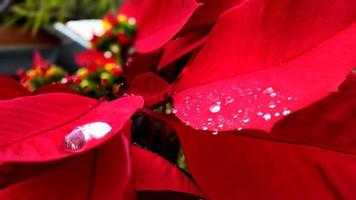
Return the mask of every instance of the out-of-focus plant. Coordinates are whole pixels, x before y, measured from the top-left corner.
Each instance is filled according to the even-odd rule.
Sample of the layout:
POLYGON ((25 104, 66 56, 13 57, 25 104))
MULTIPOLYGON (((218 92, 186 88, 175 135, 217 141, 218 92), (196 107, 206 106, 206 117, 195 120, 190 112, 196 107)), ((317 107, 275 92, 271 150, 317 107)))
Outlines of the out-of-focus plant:
POLYGON ((47 25, 53 22, 62 22, 71 19, 98 18, 105 14, 107 12, 116 10, 120 4, 121 0, 102 0, 98 1, 88 0, 64 0, 66 1, 58 0, 20 0, 22 1, 17 1, 11 5, 7 14, 4 20, 4 26, 7 27, 15 24, 16 23, 21 23, 24 25, 24 29, 31 30, 31 34, 35 36, 41 26, 47 25))

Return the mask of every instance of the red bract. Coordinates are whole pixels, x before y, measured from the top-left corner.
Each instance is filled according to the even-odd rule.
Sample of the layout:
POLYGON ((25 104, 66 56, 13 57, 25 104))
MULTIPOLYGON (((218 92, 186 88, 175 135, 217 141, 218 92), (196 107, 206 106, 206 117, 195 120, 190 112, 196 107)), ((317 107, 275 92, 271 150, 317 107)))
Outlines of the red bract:
POLYGON ((9 77, 0 75, 0 86, 1 84, 0 91, 0 99, 9 99, 24 96, 30 95, 30 92, 18 82, 15 80, 9 77))
POLYGON ((138 29, 138 33, 135 44, 135 47, 138 52, 145 53, 155 50, 159 48, 167 42, 181 29, 191 16, 196 8, 200 5, 193 0, 170 1, 154 0, 145 0, 139 1, 131 0, 133 1, 128 1, 122 6, 121 11, 125 15, 133 17, 137 20, 138 29))
POLYGON ((219 20, 209 36, 208 42, 192 62, 176 85, 177 93, 174 97, 174 103, 177 110, 177 115, 180 119, 194 128, 206 130, 233 130, 247 128, 253 128, 268 131, 274 123, 290 113, 303 107, 325 96, 336 89, 356 64, 356 58, 354 54, 356 50, 356 27, 354 23, 356 19, 356 5, 354 1, 332 1, 327 4, 319 0, 307 1, 267 1, 253 0, 245 3, 226 12, 219 20))
POLYGON ((163 79, 156 75, 150 72, 149 72, 137 76, 131 83, 128 92, 135 95, 139 95, 143 97, 145 101, 145 105, 150 106, 154 105, 159 102, 161 102, 164 100, 166 92, 168 91, 170 85, 163 79))
POLYGON ((76 128, 88 124, 96 122, 105 122, 112 128, 99 140, 94 139, 87 143, 80 151, 84 151, 92 148, 111 138, 116 133, 121 130, 135 112, 142 106, 143 102, 140 97, 128 97, 119 99, 110 103, 98 102, 96 100, 75 95, 60 93, 49 94, 18 98, 11 100, 5 100, 0 102, 1 111, 0 116, 2 120, 1 126, 1 137, 6 139, 0 141, 0 149, 1 155, 0 162, 21 161, 44 161, 57 159, 73 155, 62 150, 64 137, 76 128), (113 112, 112 107, 122 107, 122 109, 117 109, 113 112))
POLYGON ((143 106, 143 99, 139 97, 124 97, 111 102, 104 102, 72 94, 54 93, 27 97, 21 97, 10 100, 0 100, 0 109, 1 127, 0 137, 4 139, 0 143, 0 166, 1 182, 0 199, 76 199, 134 199, 136 190, 166 190, 187 193, 197 196, 202 196, 195 186, 176 169, 161 159, 135 147, 131 159, 130 130, 130 117, 143 106), (135 188, 135 177, 133 173, 137 173, 138 182, 135 188), (145 175, 154 174, 149 181, 145 175), (83 133, 82 137, 76 133, 83 133), (148 157, 152 163, 148 164, 148 157), (163 178, 170 181, 163 182, 163 178), (160 185, 153 185, 154 181, 160 185), (39 164, 30 164, 34 162, 39 164))
POLYGON ((173 191, 178 192, 185 193, 197 196, 202 196, 200 191, 186 176, 183 172, 179 170, 169 162, 154 154, 139 148, 134 145, 132 149, 133 157, 133 165, 135 166, 134 171, 136 178, 136 190, 145 191, 173 191))
POLYGON ((214 135, 210 132, 195 130, 182 125, 177 127, 191 172, 197 182, 207 194, 209 199, 258 199, 262 198, 267 199, 353 199, 356 194, 352 187, 356 182, 355 136, 356 126, 355 122, 356 102, 356 89, 355 84, 356 78, 354 75, 341 87, 339 92, 335 93, 316 103, 292 114, 275 125, 270 133, 266 132, 249 130, 224 132, 214 135))

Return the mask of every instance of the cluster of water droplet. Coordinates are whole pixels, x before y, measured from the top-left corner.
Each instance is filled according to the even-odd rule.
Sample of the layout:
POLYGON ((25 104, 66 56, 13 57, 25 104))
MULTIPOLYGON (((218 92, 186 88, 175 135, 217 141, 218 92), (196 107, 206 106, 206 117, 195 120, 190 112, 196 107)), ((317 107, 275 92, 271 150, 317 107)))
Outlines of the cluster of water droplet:
POLYGON ((196 129, 205 130, 212 130, 213 134, 217 134, 219 130, 230 130, 234 129, 241 130, 244 128, 248 128, 253 120, 269 121, 275 118, 280 118, 291 113, 290 105, 296 100, 296 98, 283 94, 273 87, 266 87, 244 88, 239 85, 232 85, 231 88, 227 88, 222 92, 215 90, 202 94, 204 93, 196 89, 195 94, 184 97, 184 106, 179 107, 179 111, 173 108, 173 113, 186 117, 185 122, 188 125, 196 129), (209 118, 203 119, 205 115, 209 118))

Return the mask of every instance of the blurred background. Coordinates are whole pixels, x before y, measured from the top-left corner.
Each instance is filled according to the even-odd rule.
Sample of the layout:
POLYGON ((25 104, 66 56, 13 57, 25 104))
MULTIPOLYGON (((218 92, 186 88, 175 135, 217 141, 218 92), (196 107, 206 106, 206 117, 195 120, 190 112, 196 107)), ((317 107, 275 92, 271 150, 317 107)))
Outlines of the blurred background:
POLYGON ((19 69, 28 69, 32 67, 33 52, 39 49, 43 57, 53 63, 60 65, 70 72, 73 72, 77 67, 74 61, 74 54, 88 48, 88 42, 94 33, 100 34, 101 30, 101 23, 99 19, 106 13, 110 11, 116 11, 123 0, 31 0, 0 0, 0 74, 15 75, 19 69))

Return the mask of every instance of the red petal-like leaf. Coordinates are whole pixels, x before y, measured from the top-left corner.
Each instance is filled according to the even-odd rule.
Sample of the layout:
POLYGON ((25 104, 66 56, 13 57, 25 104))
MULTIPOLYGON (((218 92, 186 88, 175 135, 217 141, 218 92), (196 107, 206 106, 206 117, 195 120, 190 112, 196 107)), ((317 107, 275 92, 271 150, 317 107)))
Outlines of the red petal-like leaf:
POLYGON ((110 102, 97 102, 96 100, 76 95, 60 93, 46 94, 0 101, 0 162, 21 161, 44 161, 57 159, 74 155, 74 153, 65 152, 63 148, 64 138, 75 129, 84 125, 98 122, 105 123, 111 127, 105 134, 90 140, 77 152, 83 152, 101 144, 105 141, 109 139, 119 131, 135 112, 143 106, 143 99, 140 97, 126 97, 110 102))
POLYGON ((68 93, 77 94, 77 91, 76 91, 68 86, 68 85, 58 83, 54 83, 52 84, 46 85, 39 88, 34 91, 34 94, 38 94, 55 93, 68 93))
POLYGON ((137 54, 131 58, 129 58, 126 64, 127 65, 125 73, 126 77, 127 78, 129 82, 133 81, 138 75, 149 72, 153 70, 155 65, 158 63, 161 53, 160 51, 156 51, 148 54, 137 54))
POLYGON ((141 191, 173 191, 183 193, 187 193, 192 194, 198 196, 203 196, 191 180, 181 171, 170 163, 159 156, 135 146, 132 146, 132 156, 135 176, 136 178, 136 190, 141 191))
POLYGON ((354 1, 350 0, 324 2, 319 0, 310 0, 294 1, 290 0, 276 1, 263 1, 251 0, 225 13, 220 19, 210 35, 207 43, 192 63, 176 86, 177 90, 187 89, 173 96, 178 117, 187 124, 199 129, 207 129, 216 131, 249 128, 255 128, 268 131, 274 123, 291 112, 310 104, 334 91, 356 64, 356 57, 354 53, 356 49, 356 5, 354 1))
POLYGON ((182 32, 190 31, 195 29, 199 29, 199 28, 213 25, 220 15, 222 14, 229 9, 240 4, 246 0, 218 0, 220 1, 212 0, 198 0, 198 2, 204 4, 198 8, 183 28, 182 32))
POLYGON ((30 95, 30 92, 17 81, 9 77, 0 75, 0 99, 9 99, 23 96, 27 96, 30 95))
POLYGON ((129 93, 141 96, 143 97, 145 101, 145 105, 150 106, 158 103, 164 99, 167 92, 170 86, 165 80, 151 72, 150 72, 139 75, 130 83, 129 92, 129 93))
POLYGON ((138 52, 145 53, 155 50, 161 47, 173 37, 184 25, 188 20, 199 5, 193 0, 168 1, 162 0, 132 0, 124 3, 123 7, 121 8, 121 12, 129 16, 136 17, 138 28, 138 34, 136 39, 135 46, 138 52))
POLYGON ((193 176, 199 185, 206 193, 210 199, 335 199, 353 199, 356 195, 353 187, 356 183, 356 148, 355 144, 356 118, 354 114, 356 110, 356 87, 354 77, 350 83, 354 85, 346 84, 336 93, 304 109, 294 113, 279 122, 270 133, 247 130, 239 132, 222 132, 215 135, 208 131, 200 131, 192 129, 187 126, 176 126, 178 131, 186 157, 188 166, 193 176))
MULTIPOLYGON (((130 145, 128 141, 121 134, 116 136, 111 140, 96 150, 88 152, 83 155, 77 156, 54 163, 53 167, 47 170, 43 170, 38 174, 34 176, 13 184, 3 189, 0 189, 0 199, 5 200, 30 200, 47 199, 60 200, 64 199, 73 200, 84 200, 88 199, 99 200, 104 199, 108 200, 121 199, 134 199, 134 186, 131 177, 131 165, 129 157, 130 153, 128 152, 130 145)), ((38 168, 47 163, 38 164, 38 168)))
POLYGON ((209 29, 203 29, 194 32, 188 33, 177 38, 169 42, 164 48, 162 57, 157 67, 157 70, 161 70, 169 64, 195 49, 202 45, 202 44, 206 42, 209 29))

